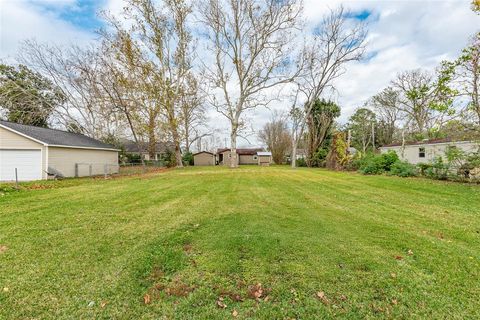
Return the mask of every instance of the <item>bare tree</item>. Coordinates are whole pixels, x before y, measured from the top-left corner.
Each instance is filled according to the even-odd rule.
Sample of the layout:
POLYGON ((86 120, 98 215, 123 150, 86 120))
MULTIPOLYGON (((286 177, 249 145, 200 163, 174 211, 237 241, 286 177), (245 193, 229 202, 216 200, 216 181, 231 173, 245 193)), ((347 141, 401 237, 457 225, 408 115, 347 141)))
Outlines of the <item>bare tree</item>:
MULTIPOLYGON (((113 46, 118 45, 117 49, 123 58, 122 62, 128 64, 128 71, 135 75, 137 80, 136 85, 140 87, 140 92, 146 93, 146 99, 140 101, 148 114, 149 127, 154 126, 154 120, 157 110, 169 131, 175 147, 175 155, 177 166, 182 168, 181 139, 180 127, 181 121, 181 106, 187 85, 187 77, 191 71, 192 49, 192 38, 187 26, 189 17, 191 13, 191 5, 185 0, 166 0, 158 2, 151 0, 128 0, 123 16, 133 24, 127 31, 123 24, 113 17, 106 15, 115 32, 111 34, 104 32, 104 38, 113 46)), ((152 135, 150 141, 154 140, 152 135)))
POLYGON ((94 47, 81 47, 75 46, 65 47, 38 43, 32 39, 22 42, 19 59, 52 81, 65 98, 65 102, 55 108, 54 113, 55 122, 66 128, 74 127, 83 133, 94 138, 101 138, 108 135, 113 135, 118 129, 118 120, 109 107, 104 104, 105 100, 99 95, 96 78, 101 67, 98 57, 98 50, 94 47))
POLYGON ((291 140, 290 135, 288 129, 288 125, 285 117, 277 113, 274 113, 271 119, 268 123, 264 125, 263 129, 259 133, 259 137, 262 142, 267 145, 268 149, 272 154, 273 161, 277 164, 282 164, 289 149, 291 140))
MULTIPOLYGON (((310 115, 316 100, 321 98, 327 89, 333 89, 333 81, 345 73, 345 68, 347 63, 360 60, 364 53, 365 47, 366 30, 364 23, 357 23, 353 25, 348 20, 348 15, 342 6, 337 9, 331 11, 323 19, 312 39, 306 42, 305 48, 303 54, 303 65, 302 76, 298 78, 298 89, 303 95, 302 99, 294 98, 298 102, 303 101, 302 107, 305 111, 301 113, 296 112, 297 116, 303 113, 303 119, 297 124, 298 132, 297 134, 292 135, 292 159, 296 158, 296 151, 300 137, 302 138, 306 123, 306 120, 310 115)), ((292 168, 297 164, 292 160, 292 168)), ((297 105, 292 108, 299 108, 297 105)), ((298 97, 297 92, 294 96, 298 97)))
POLYGON ((387 87, 370 99, 369 103, 373 108, 377 116, 378 124, 377 122, 378 139, 381 145, 389 144, 393 142, 395 132, 398 122, 402 120, 402 116, 400 108, 399 92, 395 90, 391 87, 387 87))
POLYGON ((213 53, 214 62, 212 67, 206 66, 205 78, 209 81, 211 92, 209 101, 219 113, 226 117, 230 123, 231 160, 230 167, 237 167, 237 138, 246 126, 244 115, 246 111, 262 106, 266 106, 275 99, 268 90, 282 84, 290 82, 295 78, 288 70, 293 63, 288 59, 289 54, 294 43, 295 33, 299 25, 302 8, 299 0, 265 0, 261 1, 251 0, 208 0, 200 6, 202 21, 206 27, 205 33, 208 37, 209 43, 208 49, 213 53))
POLYGON ((182 101, 180 109, 181 128, 185 150, 187 153, 191 151, 191 147, 196 141, 200 140, 204 137, 210 135, 205 125, 206 119, 204 101, 204 97, 198 80, 196 76, 190 73, 187 78, 187 83, 184 94, 182 96, 182 101))
POLYGON ((451 79, 441 74, 435 76, 424 70, 419 69, 402 72, 398 74, 396 79, 392 81, 393 88, 399 92, 399 111, 404 114, 405 121, 411 125, 411 133, 417 135, 424 135, 431 136, 441 129, 443 125, 456 116, 453 106, 453 99, 457 93, 450 88, 451 79))

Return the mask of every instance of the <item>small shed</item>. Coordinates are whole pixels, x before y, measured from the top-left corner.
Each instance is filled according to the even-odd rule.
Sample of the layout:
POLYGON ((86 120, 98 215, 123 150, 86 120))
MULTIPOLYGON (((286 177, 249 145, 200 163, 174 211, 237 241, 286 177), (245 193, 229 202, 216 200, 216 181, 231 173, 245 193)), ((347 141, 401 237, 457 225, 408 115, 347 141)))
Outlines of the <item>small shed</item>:
POLYGON ((272 153, 270 152, 257 152, 258 164, 258 165, 263 166, 269 166, 272 162, 272 153))
POLYGON ((212 152, 202 151, 197 153, 193 154, 194 160, 194 166, 214 166, 215 164, 215 156, 212 152))

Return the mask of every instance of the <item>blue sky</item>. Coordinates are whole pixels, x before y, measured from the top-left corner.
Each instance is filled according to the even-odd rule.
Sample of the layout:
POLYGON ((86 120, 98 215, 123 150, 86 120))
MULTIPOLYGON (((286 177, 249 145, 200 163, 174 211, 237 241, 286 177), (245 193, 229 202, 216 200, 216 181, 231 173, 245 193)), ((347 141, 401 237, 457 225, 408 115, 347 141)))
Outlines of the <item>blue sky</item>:
MULTIPOLYGON (((466 45, 470 36, 476 31, 480 31, 480 17, 471 12, 468 0, 432 0, 428 1, 412 0, 397 1, 393 0, 350 1, 338 0, 304 0, 306 17, 309 24, 313 29, 329 9, 341 4, 353 12, 349 15, 352 19, 364 20, 368 25, 369 32, 366 59, 348 66, 347 74, 336 82, 337 92, 333 97, 343 107, 340 122, 345 122, 355 109, 360 106, 371 96, 387 86, 397 73, 409 69, 422 68, 433 71, 442 59, 454 59, 466 45)), ((19 48, 19 41, 34 38, 38 41, 60 44, 86 44, 98 37, 95 31, 103 25, 97 14, 100 10, 106 10, 114 14, 120 13, 124 5, 123 0, 0 0, 0 59, 6 62, 14 62, 19 48)), ((259 129, 270 117, 272 110, 286 110, 286 104, 279 103, 268 109, 260 109, 249 115, 255 129, 259 129)), ((212 110, 209 115, 213 126, 220 132, 224 132, 228 123, 212 110)))

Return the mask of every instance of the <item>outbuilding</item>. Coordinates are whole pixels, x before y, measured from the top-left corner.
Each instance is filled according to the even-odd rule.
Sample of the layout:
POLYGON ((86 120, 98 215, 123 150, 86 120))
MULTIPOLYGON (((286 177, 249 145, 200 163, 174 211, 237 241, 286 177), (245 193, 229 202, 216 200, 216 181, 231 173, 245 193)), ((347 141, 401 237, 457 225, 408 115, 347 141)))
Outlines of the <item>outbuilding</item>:
POLYGON ((269 166, 272 162, 272 153, 270 152, 259 152, 261 151, 257 152, 258 164, 258 165, 263 166, 269 166))
POLYGON ((26 181, 46 179, 52 174, 63 177, 73 177, 117 173, 119 169, 118 162, 118 149, 110 145, 80 134, 45 128, 26 125, 0 120, 0 181, 13 181, 17 175, 19 181, 26 181))
POLYGON ((212 152, 202 151, 197 153, 193 154, 194 160, 194 166, 214 166, 215 164, 215 156, 212 152))

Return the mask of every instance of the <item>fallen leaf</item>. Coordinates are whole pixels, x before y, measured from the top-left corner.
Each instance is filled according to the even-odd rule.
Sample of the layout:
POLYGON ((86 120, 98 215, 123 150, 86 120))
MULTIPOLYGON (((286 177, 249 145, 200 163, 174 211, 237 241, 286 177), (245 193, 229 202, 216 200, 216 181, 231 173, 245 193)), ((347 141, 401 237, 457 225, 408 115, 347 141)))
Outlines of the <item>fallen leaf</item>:
POLYGON ((143 298, 144 300, 144 304, 150 304, 151 302, 151 298, 149 294, 145 294, 143 298))
POLYGON ((248 292, 250 297, 255 299, 257 300, 263 296, 264 291, 261 283, 257 283, 257 284, 253 286, 249 286, 249 292, 248 292))
POLYGON ((0 245, 0 254, 6 252, 7 251, 8 247, 4 245, 0 245))
POLYGON ((238 312, 235 308, 232 313, 233 318, 234 317, 237 317, 238 316, 238 312))
POLYGON ((399 302, 395 299, 391 299, 393 300, 391 301, 393 305, 397 305, 398 303, 399 302))
POLYGON ((398 255, 396 255, 395 258, 397 260, 403 260, 403 257, 398 255))
POLYGON ((217 307, 222 308, 223 308, 223 309, 227 307, 227 305, 223 302, 223 298, 221 296, 216 302, 217 307))
POLYGON ((340 300, 345 301, 347 300, 347 297, 346 296, 342 294, 340 297, 340 300))
POLYGON ((101 308, 104 308, 107 304, 109 302, 105 301, 102 301, 100 305, 101 308))
POLYGON ((392 273, 389 275, 393 278, 396 278, 397 277, 396 273, 392 273))
POLYGON ((413 255, 413 252, 410 248, 407 253, 409 255, 413 255))
POLYGON ((323 302, 321 303, 328 304, 329 302, 329 301, 324 292, 322 291, 316 293, 317 298, 323 302))
POLYGON ((3 290, 3 292, 9 292, 9 288, 8 287, 4 287, 3 290))

